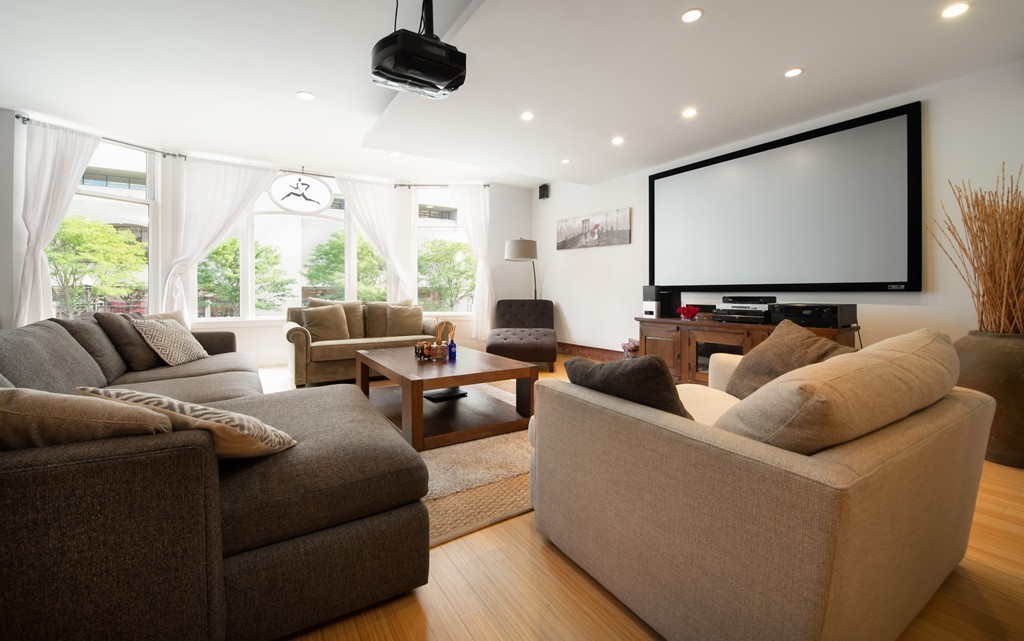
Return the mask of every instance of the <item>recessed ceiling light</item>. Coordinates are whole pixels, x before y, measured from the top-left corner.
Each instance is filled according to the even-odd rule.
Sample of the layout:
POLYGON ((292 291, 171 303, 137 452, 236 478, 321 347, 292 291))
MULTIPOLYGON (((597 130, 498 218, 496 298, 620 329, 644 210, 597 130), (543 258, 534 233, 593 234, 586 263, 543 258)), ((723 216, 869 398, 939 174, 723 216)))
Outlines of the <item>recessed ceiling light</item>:
POLYGON ((957 17, 968 11, 969 7, 969 3, 956 3, 947 7, 942 11, 941 16, 947 19, 957 17))
POLYGON ((566 165, 571 163, 570 159, 562 159, 561 162, 561 164, 566 165))
POLYGON ((792 68, 785 72, 785 78, 793 78, 798 76, 803 73, 803 68, 792 68))
POLYGON ((685 23, 692 23, 700 19, 703 14, 703 10, 698 8, 694 8, 687 11, 682 14, 682 21, 685 23))
POLYGON ((296 93, 296 98, 306 101, 311 101, 315 99, 315 95, 308 91, 300 91, 296 93))
POLYGON ((533 120, 535 115, 531 112, 529 111, 525 111, 521 113, 520 118, 524 121, 528 122, 533 120))
POLYGON ((613 145, 622 145, 624 142, 624 138, 620 136, 615 136, 611 141, 613 145))
POLYGON ((698 110, 694 107, 686 107, 681 113, 682 117, 688 119, 694 118, 698 114, 698 110))

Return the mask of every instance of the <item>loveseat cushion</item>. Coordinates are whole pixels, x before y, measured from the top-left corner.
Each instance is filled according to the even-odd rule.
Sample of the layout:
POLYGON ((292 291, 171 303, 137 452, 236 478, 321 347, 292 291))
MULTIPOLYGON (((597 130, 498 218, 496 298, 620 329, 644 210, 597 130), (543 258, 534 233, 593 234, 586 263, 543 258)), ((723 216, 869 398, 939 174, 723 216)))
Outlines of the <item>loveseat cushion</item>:
POLYGON ((301 311, 302 324, 310 333, 311 341, 336 340, 350 339, 346 314, 343 305, 336 304, 306 308, 301 311))
MULTIPOLYGON (((319 362, 341 360, 354 359, 356 350, 367 350, 411 346, 415 345, 418 341, 433 340, 434 336, 423 334, 419 335, 372 338, 353 339, 338 341, 327 341, 311 344, 310 351, 310 360, 319 362)), ((409 355, 412 357, 412 350, 409 355)))
POLYGON ((801 367, 826 360, 834 356, 855 351, 852 347, 845 346, 821 336, 788 320, 783 320, 769 335, 764 341, 749 351, 740 361, 729 380, 725 391, 740 399, 744 399, 765 384, 783 374, 801 367))
POLYGON ((936 402, 948 393, 956 383, 959 372, 959 360, 949 337, 929 329, 921 330, 887 339, 856 352, 836 356, 828 360, 792 371, 773 380, 725 412, 713 425, 722 429, 795 452, 808 455, 860 437, 905 417, 936 402))
POLYGON ((63 326, 93 358, 103 372, 108 381, 113 380, 125 373, 127 366, 116 347, 92 315, 73 319, 61 319, 55 318, 51 320, 63 326))
POLYGON ((365 314, 362 301, 337 301, 313 298, 308 298, 307 308, 313 308, 328 305, 341 305, 344 311, 348 328, 348 338, 361 338, 365 337, 364 316, 365 314))
POLYGON ((418 306, 411 306, 389 305, 387 308, 387 336, 403 336, 416 335, 422 333, 423 329, 423 316, 422 309, 418 306))
POLYGON ((51 320, 43 320, 16 329, 0 330, 0 372, 13 386, 74 395, 74 388, 81 385, 103 386, 107 384, 107 380, 98 364, 90 355, 63 327, 51 320))
POLYGON ((224 556, 228 556, 337 525, 419 500, 427 492, 427 471, 422 459, 356 386, 339 385, 283 392, 214 403, 209 406, 254 416, 286 432, 298 441, 297 446, 263 460, 222 460, 220 467, 220 494, 224 556))

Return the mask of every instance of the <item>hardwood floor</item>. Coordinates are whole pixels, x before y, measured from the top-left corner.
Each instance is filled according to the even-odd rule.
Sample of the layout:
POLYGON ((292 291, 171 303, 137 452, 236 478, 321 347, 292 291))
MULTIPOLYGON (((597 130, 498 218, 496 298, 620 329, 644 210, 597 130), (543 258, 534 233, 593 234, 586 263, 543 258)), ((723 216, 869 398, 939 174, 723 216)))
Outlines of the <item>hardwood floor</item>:
MULTIPOLYGON (((431 549, 429 584, 410 593, 291 638, 303 641, 433 641, 486 640, 509 641, 544 640, 635 640, 662 639, 534 529, 532 513, 528 513, 431 549)), ((1024 471, 985 462, 968 549, 964 559, 898 641, 1024 641, 1024 471)), ((561 356, 555 373, 546 376, 565 377, 561 356)))

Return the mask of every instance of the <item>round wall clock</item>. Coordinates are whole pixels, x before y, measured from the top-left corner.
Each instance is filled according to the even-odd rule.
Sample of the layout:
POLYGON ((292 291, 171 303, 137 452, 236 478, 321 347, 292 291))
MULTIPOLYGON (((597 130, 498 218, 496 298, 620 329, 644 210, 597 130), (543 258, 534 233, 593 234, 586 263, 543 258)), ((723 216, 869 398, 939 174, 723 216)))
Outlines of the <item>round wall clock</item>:
POLYGON ((292 212, 309 214, 322 212, 330 206, 333 200, 333 194, 331 189, 325 181, 309 175, 291 173, 282 175, 275 179, 268 190, 271 200, 281 208, 292 212))

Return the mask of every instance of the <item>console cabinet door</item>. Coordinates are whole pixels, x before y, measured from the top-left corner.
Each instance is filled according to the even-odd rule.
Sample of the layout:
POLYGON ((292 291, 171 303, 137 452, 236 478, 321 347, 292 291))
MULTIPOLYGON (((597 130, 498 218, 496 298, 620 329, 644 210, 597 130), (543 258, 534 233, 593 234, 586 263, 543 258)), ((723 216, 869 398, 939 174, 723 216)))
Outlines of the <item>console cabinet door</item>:
POLYGON ((674 379, 678 382, 682 379, 681 372, 681 347, 680 332, 678 327, 659 327, 641 326, 640 335, 640 355, 658 355, 666 362, 674 379))
POLYGON ((708 370, 711 353, 723 352, 741 355, 746 354, 752 348, 755 338, 752 331, 744 330, 727 331, 717 330, 702 330, 694 329, 688 331, 686 344, 687 352, 687 382, 696 382, 707 384, 708 380, 708 370))

